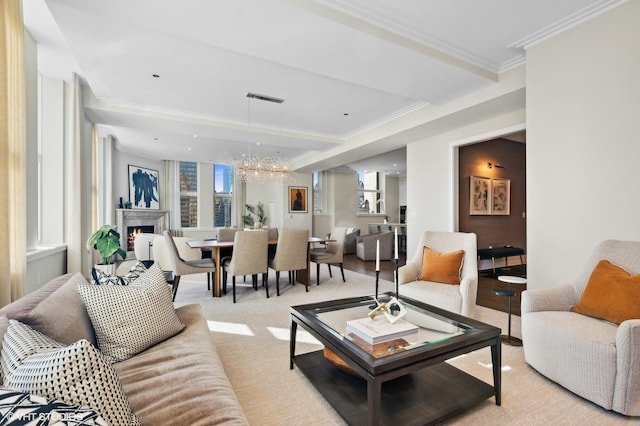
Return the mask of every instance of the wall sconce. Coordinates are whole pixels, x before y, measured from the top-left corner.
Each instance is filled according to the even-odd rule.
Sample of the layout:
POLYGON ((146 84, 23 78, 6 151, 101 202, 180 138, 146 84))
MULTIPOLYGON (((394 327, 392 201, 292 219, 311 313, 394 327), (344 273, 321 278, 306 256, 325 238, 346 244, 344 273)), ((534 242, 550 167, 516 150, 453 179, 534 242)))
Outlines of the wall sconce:
POLYGON ((487 165, 489 169, 492 169, 493 167, 501 169, 505 169, 505 167, 499 164, 498 163, 494 164, 490 162, 487 165))

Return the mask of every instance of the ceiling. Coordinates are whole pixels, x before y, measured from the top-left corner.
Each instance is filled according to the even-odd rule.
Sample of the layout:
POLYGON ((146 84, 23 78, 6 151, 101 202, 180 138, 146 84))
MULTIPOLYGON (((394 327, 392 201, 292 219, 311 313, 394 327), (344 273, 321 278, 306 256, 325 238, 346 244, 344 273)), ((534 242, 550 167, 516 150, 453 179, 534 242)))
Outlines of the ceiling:
POLYGON ((496 83, 502 73, 525 63, 524 46, 618 4, 621 0, 266 0, 192 0, 170 1, 148 0, 30 0, 24 2, 25 25, 39 44, 39 67, 44 74, 68 80, 75 71, 90 90, 85 90, 85 108, 90 119, 117 138, 117 149, 149 158, 209 162, 229 162, 240 154, 279 155, 304 165, 306 171, 325 166, 383 170, 388 173, 405 174, 405 143, 362 144, 358 136, 428 105, 441 105, 496 83), (280 104, 246 97, 248 92, 284 99, 280 104), (332 156, 338 149, 350 155, 332 156))

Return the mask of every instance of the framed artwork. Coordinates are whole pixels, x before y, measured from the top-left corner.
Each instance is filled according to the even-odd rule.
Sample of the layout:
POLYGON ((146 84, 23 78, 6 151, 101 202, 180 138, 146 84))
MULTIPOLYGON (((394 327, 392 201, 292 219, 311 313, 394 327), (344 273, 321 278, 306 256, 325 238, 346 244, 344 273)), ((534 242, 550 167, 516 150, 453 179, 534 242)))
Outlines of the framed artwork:
POLYGON ((132 204, 132 208, 151 209, 159 210, 158 172, 158 171, 145 168, 140 166, 128 165, 129 187, 129 200, 132 204))
POLYGON ((494 178, 492 181, 492 215, 510 215, 510 179, 494 178))
POLYGON ((288 197, 289 213, 308 213, 307 200, 307 187, 299 187, 289 186, 288 197))
POLYGON ((489 178, 474 176, 470 176, 470 215, 490 215, 492 206, 491 202, 492 198, 492 190, 491 179, 489 178))

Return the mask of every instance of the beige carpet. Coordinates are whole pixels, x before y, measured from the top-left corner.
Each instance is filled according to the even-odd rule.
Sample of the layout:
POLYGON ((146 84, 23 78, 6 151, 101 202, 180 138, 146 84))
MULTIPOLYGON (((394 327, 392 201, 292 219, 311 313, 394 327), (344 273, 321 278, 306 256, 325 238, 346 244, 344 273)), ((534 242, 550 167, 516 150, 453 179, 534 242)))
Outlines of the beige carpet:
MULTIPOLYGON (((370 294, 374 292, 375 281, 371 278, 345 269, 346 283, 342 283, 337 271, 330 280, 324 267, 321 271, 322 282, 320 286, 313 285, 307 294, 302 285, 289 286, 281 277, 281 297, 275 297, 274 273, 270 278, 271 297, 267 300, 263 287, 258 292, 249 287, 239 286, 237 292, 238 303, 233 304, 230 291, 225 297, 213 299, 207 290, 204 276, 186 276, 182 279, 175 304, 200 303, 203 307, 221 358, 238 397, 252 425, 344 425, 344 421, 319 394, 298 369, 290 370, 288 361, 289 342, 290 306, 325 300, 370 294)), ((455 425, 608 425, 636 423, 628 418, 612 413, 576 396, 540 375, 525 363, 522 347, 503 346, 502 406, 496 406, 493 397, 475 408, 444 423, 455 425)), ((449 361, 451 364, 491 384, 492 380, 490 350, 486 348, 449 361)), ((507 330, 507 314, 478 306, 476 318, 507 330)), ((297 354, 322 348, 309 334, 298 332, 297 354)), ((520 337, 519 317, 513 317, 512 334, 520 337)), ((380 291, 393 290, 390 282, 380 281, 380 291)))

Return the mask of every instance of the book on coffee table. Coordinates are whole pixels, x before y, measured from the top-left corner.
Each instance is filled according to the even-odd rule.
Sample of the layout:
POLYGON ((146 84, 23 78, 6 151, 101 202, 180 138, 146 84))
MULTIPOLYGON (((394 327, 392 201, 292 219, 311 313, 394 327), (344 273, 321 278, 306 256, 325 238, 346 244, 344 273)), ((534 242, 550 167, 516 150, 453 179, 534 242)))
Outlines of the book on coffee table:
POLYGON ((351 332, 365 341, 370 344, 375 344, 399 338, 410 334, 417 333, 419 327, 401 319, 391 324, 384 316, 379 316, 374 318, 367 317, 359 319, 346 321, 345 327, 347 332, 351 332))

